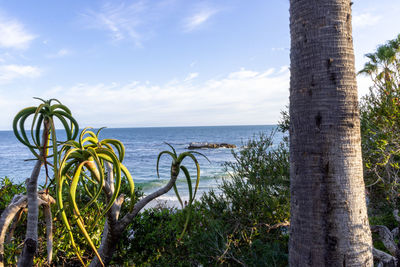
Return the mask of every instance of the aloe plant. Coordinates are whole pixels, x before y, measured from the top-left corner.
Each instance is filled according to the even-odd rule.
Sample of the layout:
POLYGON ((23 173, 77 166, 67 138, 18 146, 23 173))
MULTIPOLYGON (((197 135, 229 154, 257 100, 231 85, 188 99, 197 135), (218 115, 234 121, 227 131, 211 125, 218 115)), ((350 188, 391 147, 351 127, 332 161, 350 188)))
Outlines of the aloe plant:
MULTIPOLYGON (((200 180, 200 166, 197 159, 193 154, 198 154, 206 159, 210 162, 208 158, 204 154, 194 151, 190 151, 184 152, 178 155, 173 147, 169 143, 164 143, 171 148, 172 152, 170 151, 163 151, 158 155, 157 162, 157 175, 159 178, 159 164, 161 156, 165 154, 171 156, 173 163, 176 163, 179 167, 178 171, 182 170, 185 176, 188 187, 189 199, 187 203, 188 212, 183 231, 179 237, 180 240, 186 231, 187 227, 189 223, 191 212, 191 206, 195 198, 199 184, 200 180), (196 167, 196 181, 194 191, 190 174, 186 166, 182 165, 182 161, 187 157, 191 159, 194 163, 196 167)), ((173 186, 174 191, 180 204, 182 209, 186 207, 185 206, 181 198, 177 187, 175 182, 173 186)), ((172 175, 172 167, 171 169, 171 177, 172 175)))
POLYGON ((125 155, 125 148, 119 140, 113 139, 98 139, 102 128, 96 132, 86 128, 81 132, 78 139, 79 127, 70 110, 56 99, 44 100, 36 98, 43 102, 39 106, 26 108, 20 111, 16 116, 13 122, 13 128, 16 138, 30 150, 36 159, 36 164, 30 178, 27 182, 27 196, 19 195, 15 198, 0 218, 0 267, 2 266, 3 245, 5 233, 11 221, 19 210, 28 207, 28 220, 26 237, 24 249, 18 263, 19 266, 32 266, 37 243, 38 206, 43 205, 47 224, 48 246, 48 263, 51 263, 52 248, 51 231, 52 231, 50 205, 54 200, 48 193, 49 186, 55 186, 57 208, 62 221, 66 228, 69 235, 69 239, 81 264, 85 265, 79 246, 75 240, 77 233, 73 231, 77 227, 95 254, 90 266, 103 266, 109 263, 121 235, 141 209, 152 200, 166 193, 173 187, 180 204, 185 208, 175 183, 181 170, 184 174, 188 185, 189 197, 187 218, 180 238, 185 234, 190 218, 190 209, 196 195, 200 179, 200 167, 195 155, 206 156, 194 151, 186 151, 178 155, 172 145, 166 144, 172 149, 163 151, 158 155, 156 169, 158 178, 160 158, 164 155, 169 155, 172 160, 171 164, 170 179, 166 186, 139 200, 134 197, 134 183, 129 171, 122 163, 125 155), (103 218, 107 219, 104 225, 86 225, 84 213, 89 209, 96 209, 98 221, 103 218), (126 200, 129 209, 120 220, 119 216, 122 206, 125 200, 125 195, 120 193, 121 183, 125 177, 129 185, 129 196, 126 200), (37 188, 38 176, 42 165, 46 166, 46 175, 45 190, 38 195, 37 188), (185 158, 190 158, 196 166, 196 178, 194 187, 189 171, 182 163, 185 158), (94 227, 103 227, 103 233, 100 247, 98 249, 91 237, 94 227), (61 142, 56 139, 55 120, 59 121, 63 127, 68 140, 61 142), (30 131, 29 135, 25 124, 32 115, 30 131), (50 178, 48 168, 52 169, 54 176, 50 178), (84 196, 88 201, 82 202, 78 196, 84 196))
MULTIPOLYGON (((187 206, 189 210, 185 224, 182 232, 178 239, 180 239, 186 231, 190 217, 190 207, 194 200, 199 185, 200 177, 200 167, 197 158, 194 156, 197 154, 202 156, 209 160, 203 154, 193 151, 188 151, 178 154, 174 148, 170 145, 166 144, 172 149, 163 151, 158 155, 156 165, 157 175, 159 178, 159 164, 160 160, 163 155, 169 155, 172 159, 170 167, 170 179, 166 185, 160 189, 150 194, 136 202, 129 212, 120 219, 118 219, 119 211, 121 207, 120 201, 115 201, 112 208, 108 211, 107 218, 108 226, 107 224, 104 230, 101 245, 98 251, 103 262, 107 264, 111 259, 117 243, 124 231, 138 214, 149 202, 166 193, 173 188, 182 207, 184 207, 183 202, 176 186, 176 182, 181 169, 185 176, 188 185, 189 197, 189 201, 187 206), (184 158, 190 158, 194 163, 196 167, 196 179, 195 184, 193 187, 191 177, 188 169, 183 163, 184 158)), ((96 256, 89 266, 100 266, 101 264, 100 258, 96 256)))
MULTIPOLYGON (((39 106, 26 108, 17 113, 13 121, 13 130, 16 138, 30 150, 36 159, 36 163, 32 172, 31 176, 26 182, 27 191, 26 202, 28 210, 26 237, 22 254, 18 262, 18 266, 31 266, 33 263, 33 257, 36 252, 38 235, 37 224, 38 226, 38 209, 39 205, 43 204, 38 195, 37 188, 37 182, 41 167, 44 164, 46 171, 46 185, 49 178, 48 169, 49 164, 57 174, 58 148, 59 142, 57 142, 55 127, 55 120, 60 121, 63 126, 66 133, 67 139, 72 140, 76 138, 79 130, 78 124, 71 114, 71 111, 57 99, 44 100, 39 98, 35 98, 42 102, 39 106), (32 119, 31 126, 27 128, 26 123, 31 116, 32 119), (48 157, 53 157, 53 165, 47 161, 48 157), (27 129, 30 129, 30 138, 27 133, 27 129), (52 148, 52 155, 49 155, 50 148, 52 148)), ((7 220, 1 220, 0 227, 1 232, 5 231, 8 226, 7 220)), ((8 214, 2 214, 2 218, 6 218, 13 219, 12 212, 8 214)), ((46 208, 46 216, 52 216, 48 213, 49 209, 46 208)), ((16 208, 23 209, 23 205, 17 205, 16 208)), ((0 266, 3 264, 1 256, 0 258, 0 266)), ((9 206, 16 205, 13 201, 9 206)), ((49 262, 51 262, 51 251, 50 253, 49 262)), ((50 205, 51 201, 46 203, 50 205)), ((1 242, 5 242, 2 238, 1 242)))
MULTIPOLYGON (((85 128, 81 133, 78 142, 74 141, 69 141, 65 143, 61 150, 63 157, 59 164, 58 178, 60 179, 57 185, 57 201, 58 207, 61 213, 62 220, 68 231, 73 246, 80 261, 84 264, 79 251, 76 246, 74 239, 74 235, 71 229, 71 221, 75 222, 97 257, 100 257, 87 229, 85 225, 85 219, 81 215, 76 198, 78 183, 83 185, 79 188, 83 188, 90 199, 88 203, 82 208, 84 210, 95 204, 102 192, 106 194, 108 201, 98 218, 104 217, 114 203, 118 196, 121 184, 122 172, 129 182, 131 199, 134 197, 134 182, 128 170, 122 163, 125 151, 123 144, 119 140, 111 139, 100 140, 99 137, 100 130, 96 133, 85 128), (63 186, 65 185, 69 188, 68 192, 69 210, 64 208, 63 186), (108 171, 112 172, 115 179, 106 181, 105 177, 107 170, 106 166, 107 162, 113 166, 108 171), (88 188, 96 188, 93 192, 88 188), (66 216, 69 212, 72 216, 66 216)), ((103 263, 100 258, 100 262, 103 263)))

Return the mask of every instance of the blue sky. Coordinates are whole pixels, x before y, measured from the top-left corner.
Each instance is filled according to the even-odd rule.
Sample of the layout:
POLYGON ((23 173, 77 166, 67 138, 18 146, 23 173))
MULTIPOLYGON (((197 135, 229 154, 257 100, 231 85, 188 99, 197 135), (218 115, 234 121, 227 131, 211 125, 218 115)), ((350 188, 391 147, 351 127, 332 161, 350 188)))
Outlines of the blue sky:
MULTIPOLYGON (((0 130, 10 129, 13 117, 21 108, 38 104, 32 97, 57 98, 72 109, 81 126, 135 127, 152 126, 230 125, 255 124, 275 124, 288 100, 289 76, 289 5, 287 0, 217 1, 154 0, 150 1, 18 1, 0 1, 0 130)), ((365 61, 364 54, 373 51, 376 47, 400 33, 400 0, 355 0, 353 7, 353 35, 357 69, 361 68, 365 61)), ((368 91, 369 80, 365 77, 358 77, 360 96, 368 91)))

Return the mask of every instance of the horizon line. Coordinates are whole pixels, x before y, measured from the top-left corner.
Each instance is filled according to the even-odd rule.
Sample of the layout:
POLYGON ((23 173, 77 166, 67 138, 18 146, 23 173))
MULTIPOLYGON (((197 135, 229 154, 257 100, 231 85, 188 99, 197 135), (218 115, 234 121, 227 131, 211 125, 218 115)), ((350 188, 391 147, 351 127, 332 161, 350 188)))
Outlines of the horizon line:
MULTIPOLYGON (((234 127, 249 126, 247 127, 254 126, 276 126, 279 124, 238 124, 236 125, 202 125, 182 126, 134 126, 128 127, 124 126, 110 127, 88 127, 80 128, 80 130, 85 128, 94 129, 101 129, 99 128, 108 129, 130 129, 151 128, 186 128, 207 127, 234 127)), ((9 131, 13 131, 12 127, 11 129, 0 129, 0 132, 9 131)), ((64 128, 56 128, 56 130, 61 130, 64 128)), ((30 128, 25 131, 30 132, 30 128)))

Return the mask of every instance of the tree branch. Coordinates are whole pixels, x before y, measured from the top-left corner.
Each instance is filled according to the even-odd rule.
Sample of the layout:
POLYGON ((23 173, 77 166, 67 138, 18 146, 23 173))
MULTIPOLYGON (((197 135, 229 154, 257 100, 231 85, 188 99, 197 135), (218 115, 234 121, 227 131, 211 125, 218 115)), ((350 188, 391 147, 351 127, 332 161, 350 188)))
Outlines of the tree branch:
POLYGON ((397 262, 396 258, 382 251, 375 248, 373 248, 373 256, 375 260, 379 262, 378 265, 379 267, 379 263, 381 266, 394 267, 396 266, 397 262))
POLYGON ((13 236, 18 223, 21 218, 25 208, 21 208, 17 213, 13 220, 12 224, 9 231, 6 237, 5 243, 8 244, 11 242, 13 236))
POLYGON ((11 204, 5 209, 1 215, 0 220, 0 267, 4 267, 4 243, 5 235, 7 231, 9 225, 19 210, 26 207, 27 205, 27 197, 21 194, 19 195, 15 195, 11 202, 11 204))
POLYGON ((374 232, 378 233, 381 240, 386 248, 392 255, 396 255, 396 251, 397 247, 394 240, 393 236, 391 232, 386 226, 381 225, 377 225, 375 226, 371 226, 371 231, 374 232))
POLYGON ((145 197, 135 204, 133 210, 124 216, 119 223, 119 231, 123 231, 127 226, 140 211, 141 209, 151 201, 160 196, 166 193, 172 188, 176 181, 179 173, 179 165, 178 165, 174 163, 173 164, 171 168, 171 178, 167 184, 162 188, 145 197))
MULTIPOLYGON (((98 250, 98 252, 102 259, 104 263, 108 263, 112 256, 112 250, 115 248, 114 239, 117 239, 121 233, 116 225, 117 225, 121 207, 124 200, 124 196, 122 193, 117 199, 114 203, 112 207, 107 214, 106 222, 105 222, 103 231, 102 236, 101 244, 98 250)), ((97 256, 90 262, 89 267, 102 266, 97 256)))
POLYGON ((52 221, 51 204, 53 204, 57 202, 55 200, 51 195, 47 194, 45 190, 39 192, 39 196, 42 201, 44 201, 44 203, 42 203, 43 207, 43 209, 46 225, 46 233, 47 253, 47 260, 49 265, 50 265, 52 261, 53 247, 53 226, 52 221))
POLYGON ((397 222, 400 223, 400 216, 397 214, 399 214, 399 210, 397 209, 396 208, 393 212, 394 217, 397 222))
POLYGON ((399 234, 399 227, 395 227, 397 228, 394 228, 391 232, 393 236, 393 238, 397 237, 399 234))

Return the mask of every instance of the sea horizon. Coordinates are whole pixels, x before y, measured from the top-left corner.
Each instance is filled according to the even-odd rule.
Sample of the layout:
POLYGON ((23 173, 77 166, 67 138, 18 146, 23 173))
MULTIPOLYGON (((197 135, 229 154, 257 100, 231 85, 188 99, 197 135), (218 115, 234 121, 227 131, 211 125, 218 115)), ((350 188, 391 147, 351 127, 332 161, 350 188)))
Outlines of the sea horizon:
MULTIPOLYGON (((200 125, 186 126, 188 125, 176 126, 134 126, 128 127, 124 126, 118 127, 105 127, 107 126, 97 127, 87 126, 79 129, 81 130, 85 128, 96 129, 104 128, 105 129, 129 129, 150 128, 189 128, 193 127, 194 128, 199 127, 197 128, 206 127, 237 127, 246 126, 250 127, 269 126, 276 126, 279 124, 277 123, 275 124, 239 124, 229 125, 231 124, 225 125, 200 125)), ((11 129, 0 129, 0 133, 1 132, 13 131, 12 127, 11 129)), ((56 127, 56 130, 61 130, 64 128, 60 128, 56 127)), ((31 130, 27 129, 25 130, 28 132, 31 130)))
MULTIPOLYGON (((132 174, 135 184, 141 188, 146 195, 165 185, 169 179, 169 171, 171 160, 166 156, 161 158, 160 165, 160 180, 156 174, 156 163, 158 154, 162 151, 170 149, 165 143, 171 144, 176 150, 178 154, 188 150, 188 146, 192 142, 227 143, 236 145, 236 149, 223 148, 198 150, 209 158, 211 163, 202 157, 198 157, 201 171, 201 176, 198 196, 205 192, 217 188, 222 179, 229 178, 229 173, 223 167, 224 163, 235 161, 231 151, 238 152, 247 141, 261 133, 269 134, 275 129, 277 125, 238 125, 232 126, 225 125, 221 126, 194 126, 156 127, 104 128, 99 135, 100 139, 111 138, 118 139, 124 144, 126 153, 123 163, 132 174)), ((15 182, 22 182, 29 177, 35 161, 23 161, 33 158, 29 150, 15 138, 13 131, 0 131, 0 177, 8 177, 15 182)), ((185 199, 187 185, 184 177, 178 177, 177 186, 185 199)), ((159 199, 163 200, 170 200, 175 198, 174 191, 168 193, 159 199)), ((187 165, 190 171, 195 171, 195 165, 188 160, 183 161, 187 165)), ((61 129, 57 133, 59 141, 64 141, 61 129)), ((39 178, 39 184, 46 180, 42 171, 39 178)), ((282 140, 280 133, 275 136, 276 141, 282 140)), ((92 128, 96 130, 100 128, 92 128)))

